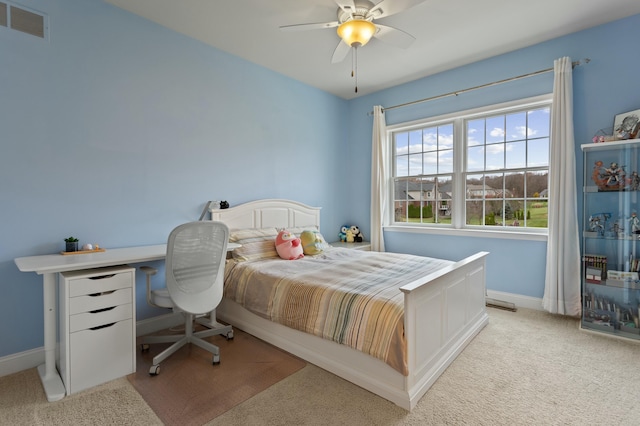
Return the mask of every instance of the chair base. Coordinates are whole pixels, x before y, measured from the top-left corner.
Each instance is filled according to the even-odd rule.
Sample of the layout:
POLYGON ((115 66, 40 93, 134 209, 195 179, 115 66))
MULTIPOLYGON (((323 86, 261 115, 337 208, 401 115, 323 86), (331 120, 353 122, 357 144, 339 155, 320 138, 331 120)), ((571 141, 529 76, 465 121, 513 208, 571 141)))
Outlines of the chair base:
POLYGON ((216 365, 220 363, 220 351, 218 347, 207 341, 203 340, 204 338, 216 335, 225 335, 228 340, 233 339, 233 330, 231 325, 224 325, 217 323, 217 327, 195 332, 193 330, 194 315, 190 314, 185 314, 185 333, 172 335, 158 335, 142 336, 141 341, 143 351, 147 349, 149 344, 160 343, 174 343, 153 358, 149 374, 154 375, 159 374, 159 364, 188 343, 192 343, 213 354, 212 364, 216 365))

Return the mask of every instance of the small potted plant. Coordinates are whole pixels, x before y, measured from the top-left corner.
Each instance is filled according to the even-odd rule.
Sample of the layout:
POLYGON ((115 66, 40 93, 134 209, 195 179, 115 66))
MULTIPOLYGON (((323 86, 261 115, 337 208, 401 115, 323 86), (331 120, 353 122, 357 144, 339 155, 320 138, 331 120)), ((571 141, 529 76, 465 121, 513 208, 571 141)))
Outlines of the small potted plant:
POLYGON ((74 252, 78 251, 78 241, 80 241, 76 238, 71 236, 72 237, 65 238, 66 247, 65 251, 68 252, 74 252))

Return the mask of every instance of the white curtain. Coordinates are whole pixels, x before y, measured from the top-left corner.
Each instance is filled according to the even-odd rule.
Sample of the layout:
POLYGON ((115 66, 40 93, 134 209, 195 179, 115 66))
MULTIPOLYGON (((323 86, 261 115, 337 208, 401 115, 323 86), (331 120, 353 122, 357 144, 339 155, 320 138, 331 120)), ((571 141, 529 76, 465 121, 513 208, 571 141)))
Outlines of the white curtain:
POLYGON ((551 127, 549 205, 548 206, 548 238, 546 262, 545 288, 543 299, 543 308, 552 313, 573 316, 579 316, 581 312, 579 235, 577 216, 577 202, 575 156, 575 146, 573 126, 572 62, 568 56, 554 61, 554 82, 551 127))
POLYGON ((386 215, 388 203, 387 197, 388 167, 388 151, 386 141, 386 125, 383 108, 380 106, 374 106, 374 113, 372 139, 371 206, 371 250, 376 251, 385 251, 383 231, 382 227, 384 219, 386 215))

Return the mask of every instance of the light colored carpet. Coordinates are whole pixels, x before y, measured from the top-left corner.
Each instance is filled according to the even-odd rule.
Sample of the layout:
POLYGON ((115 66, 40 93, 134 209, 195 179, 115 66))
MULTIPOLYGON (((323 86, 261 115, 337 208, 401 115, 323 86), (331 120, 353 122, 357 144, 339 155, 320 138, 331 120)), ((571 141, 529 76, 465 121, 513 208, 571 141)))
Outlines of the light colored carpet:
POLYGON ((80 392, 52 403, 47 402, 37 371, 35 368, 0 378, 0 425, 102 425, 108 424, 117 425, 137 424, 142 425, 163 425, 160 420, 139 394, 124 377, 80 392))
MULTIPOLYGON (((207 425, 547 425, 620 425, 637 424, 640 417, 640 344, 587 333, 579 330, 577 320, 520 308, 516 313, 489 308, 490 323, 444 373, 410 413, 311 364, 212 420, 207 425)), ((156 424, 157 418, 131 386, 124 402, 97 401, 96 414, 91 413, 93 403, 86 400, 91 394, 109 388, 97 387, 54 403, 47 403, 34 369, 0 379, 0 419, 14 425, 84 424, 122 424, 139 425, 156 424), (43 418, 43 410, 49 413, 43 418)), ((126 378, 107 384, 117 389, 128 386, 126 378)))

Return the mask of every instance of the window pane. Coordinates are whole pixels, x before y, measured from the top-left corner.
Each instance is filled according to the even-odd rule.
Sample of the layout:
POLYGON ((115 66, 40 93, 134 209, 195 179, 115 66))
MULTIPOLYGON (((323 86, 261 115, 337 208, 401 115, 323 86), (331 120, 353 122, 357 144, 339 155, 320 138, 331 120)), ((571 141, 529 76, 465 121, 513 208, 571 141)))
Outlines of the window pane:
POLYGON ((547 137, 542 139, 535 139, 529 141, 528 150, 528 167, 548 167, 549 163, 549 140, 547 137))
POLYGON ((422 131, 420 130, 417 130, 409 132, 409 152, 411 153, 415 153, 422 152, 422 131))
POLYGON ((395 222, 407 222, 407 218, 406 214, 407 210, 407 202, 405 201, 395 201, 394 204, 395 214, 394 218, 395 222))
POLYGON ((409 174, 410 176, 414 176, 421 175, 422 173, 422 154, 413 154, 409 156, 409 174))
POLYGON ((452 183, 452 176, 441 175, 434 181, 434 198, 431 200, 430 209, 432 213, 434 223, 447 224, 451 224, 451 211, 452 207, 451 203, 452 183))
POLYGON ((485 141, 484 136, 485 122, 484 118, 479 120, 471 120, 467 122, 467 136, 466 134, 467 142, 467 146, 484 145, 485 141))
POLYGON ((447 125, 439 126, 438 129, 438 149, 441 150, 449 149, 453 149, 453 127, 452 123, 447 125))
POLYGON ((396 161, 395 162, 395 176, 408 176, 408 134, 407 132, 402 132, 394 134, 395 152, 396 161))
POLYGON ((422 139, 425 152, 430 151, 436 151, 438 148, 438 137, 437 128, 428 128, 423 130, 423 134, 422 139))
POLYGON ((550 108, 546 107, 544 108, 538 109, 530 111, 528 115, 528 137, 531 138, 535 137, 536 138, 548 137, 550 134, 550 108))
POLYGON ((485 170, 484 155, 484 146, 476 146, 467 148, 467 171, 480 171, 485 170))
POLYGON ((408 180, 404 179, 400 179, 402 180, 398 180, 395 182, 394 193, 394 199, 397 200, 406 200, 407 198, 408 189, 407 188, 408 184, 408 180))
POLYGON ((491 117, 486 119, 486 143, 503 142, 505 139, 504 116, 499 116, 497 117, 491 117))
POLYGON ((506 117, 506 141, 511 141, 522 140, 526 138, 527 130, 527 121, 526 112, 521 112, 513 114, 508 114, 506 117))
POLYGON ((485 215, 490 215, 492 219, 493 225, 498 226, 504 226, 504 222, 505 220, 503 216, 504 212, 504 199, 489 199, 491 200, 486 200, 485 205, 486 210, 485 215))
POLYGON ((507 223, 508 226, 518 227, 522 227, 526 226, 526 216, 524 210, 524 201, 520 200, 510 200, 509 202, 511 211, 510 216, 507 223))
POLYGON ((481 199, 480 201, 466 201, 466 225, 485 225, 484 216, 484 208, 483 210, 484 203, 481 199))
POLYGON ((540 199, 538 200, 534 200, 527 202, 527 210, 526 214, 527 220, 527 226, 537 228, 548 228, 548 201, 545 199, 540 199))
POLYGON ((472 175, 467 175, 466 184, 466 199, 476 199, 484 197, 484 174, 474 174, 472 175))
POLYGON ((404 132, 394 134, 395 148, 395 155, 404 155, 408 154, 408 133, 404 132))
POLYGON ((544 171, 540 172, 532 172, 527 174, 527 187, 526 196, 529 198, 548 198, 548 171, 544 171))
POLYGON ((526 141, 521 141, 519 142, 512 142, 506 144, 506 168, 522 168, 526 167, 526 141))
POLYGON ((438 173, 453 173, 453 150, 445 150, 440 152, 438 167, 438 173))
POLYGON ((503 198, 504 176, 501 172, 497 174, 489 174, 485 175, 485 192, 484 194, 485 198, 503 198))
POLYGON ((505 164, 504 155, 504 150, 505 144, 498 144, 486 145, 487 152, 486 157, 486 170, 498 170, 503 169, 505 164))
POLYGON ((437 151, 433 152, 423 153, 423 174, 437 174, 438 170, 438 152, 437 151))
POLYGON ((396 159, 396 170, 395 175, 398 176, 408 176, 408 158, 407 154, 402 156, 397 156, 396 159))
POLYGON ((524 193, 525 177, 524 173, 506 173, 505 176, 505 194, 506 198, 524 198, 524 193))

